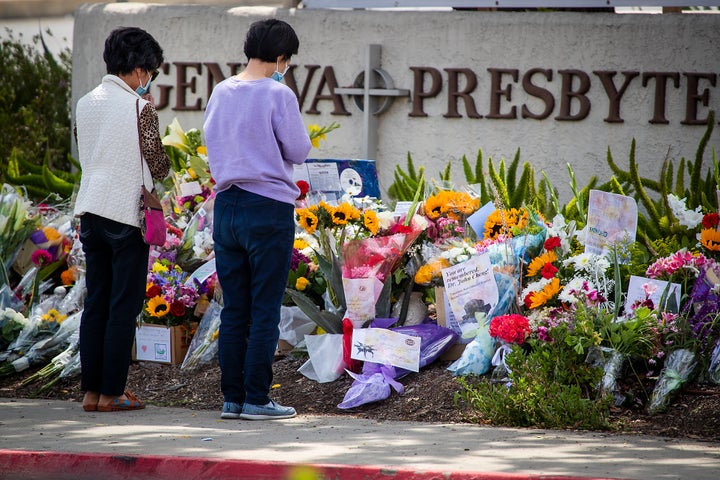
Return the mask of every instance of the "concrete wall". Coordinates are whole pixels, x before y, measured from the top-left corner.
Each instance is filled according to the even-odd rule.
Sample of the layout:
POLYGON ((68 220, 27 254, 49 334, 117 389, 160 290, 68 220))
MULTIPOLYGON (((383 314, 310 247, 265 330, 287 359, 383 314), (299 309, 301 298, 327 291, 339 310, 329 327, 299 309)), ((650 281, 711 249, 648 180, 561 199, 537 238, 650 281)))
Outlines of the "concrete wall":
MULTIPOLYGON (((320 158, 363 158, 363 114, 348 95, 332 97, 332 76, 340 87, 350 86, 363 68, 369 43, 382 46, 381 66, 392 78, 396 88, 414 91, 412 97, 399 98, 380 117, 377 157, 381 188, 387 190, 396 164, 404 165, 409 151, 416 166, 425 165, 432 176, 452 161, 454 181, 465 184, 460 160, 464 154, 474 161, 479 148, 496 163, 502 158, 510 160, 520 147, 521 159, 546 172, 561 192, 561 202, 568 199, 566 163, 571 163, 582 186, 593 175, 610 178, 605 158, 609 146, 618 164, 626 166, 632 138, 636 138, 641 174, 656 179, 663 159, 693 159, 709 110, 720 110, 719 15, 619 15, 610 13, 424 12, 297 10, 256 7, 167 6, 121 3, 85 5, 76 11, 73 54, 73 102, 97 84, 104 71, 102 48, 107 33, 118 25, 135 25, 150 31, 165 49, 166 70, 153 85, 153 95, 165 106, 160 111, 161 129, 177 117, 184 128, 200 127, 208 93, 220 73, 227 77, 232 71, 228 64, 246 62, 241 48, 249 24, 272 15, 292 23, 302 41, 291 77, 302 97, 301 107, 308 124, 338 121, 341 125, 313 155, 320 158), (630 80, 615 111, 611 108, 612 91, 620 92, 625 78, 630 80), (438 95, 429 96, 433 68, 440 79, 438 95), (452 87, 451 76, 457 76, 457 86, 452 87), (606 90, 601 78, 611 79, 606 90), (475 88, 467 88, 474 77, 475 88), (450 95, 453 90, 466 95, 450 95)), ((720 128, 715 128, 709 146, 720 147, 720 128)))

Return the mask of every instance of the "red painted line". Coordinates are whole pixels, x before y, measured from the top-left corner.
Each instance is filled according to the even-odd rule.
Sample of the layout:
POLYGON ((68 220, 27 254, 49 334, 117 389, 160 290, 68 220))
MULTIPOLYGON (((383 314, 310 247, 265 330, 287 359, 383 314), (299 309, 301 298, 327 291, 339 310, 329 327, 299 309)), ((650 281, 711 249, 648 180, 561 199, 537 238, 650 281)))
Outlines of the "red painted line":
POLYGON ((279 462, 189 457, 143 455, 116 455, 110 454, 0 450, 0 479, 25 480, 127 480, 131 479, 152 480, 311 480, 323 479, 344 480, 614 480, 606 478, 481 472, 443 472, 369 466, 320 464, 302 465, 279 462))

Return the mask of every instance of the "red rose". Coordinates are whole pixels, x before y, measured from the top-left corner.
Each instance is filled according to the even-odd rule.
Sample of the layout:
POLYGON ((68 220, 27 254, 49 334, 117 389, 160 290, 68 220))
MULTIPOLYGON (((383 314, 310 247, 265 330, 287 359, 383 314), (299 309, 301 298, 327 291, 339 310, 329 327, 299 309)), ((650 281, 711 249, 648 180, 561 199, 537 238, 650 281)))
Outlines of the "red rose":
POLYGON ((550 279, 554 277, 558 270, 552 263, 548 262, 543 267, 541 271, 541 273, 542 277, 546 279, 550 279))
POLYGON ((156 285, 153 285, 147 289, 146 292, 146 298, 153 298, 162 294, 162 290, 160 286, 156 285))
POLYGON ((549 251, 559 247, 561 246, 561 241, 559 237, 550 237, 545 241, 544 246, 545 250, 549 251))
POLYGON ((186 313, 186 308, 184 304, 179 301, 175 301, 171 304, 170 309, 170 313, 175 316, 178 317, 183 317, 186 313))
POLYGON ((704 216, 702 220, 702 224, 703 228, 707 229, 716 228, 720 222, 720 214, 712 212, 714 213, 709 213, 704 216))

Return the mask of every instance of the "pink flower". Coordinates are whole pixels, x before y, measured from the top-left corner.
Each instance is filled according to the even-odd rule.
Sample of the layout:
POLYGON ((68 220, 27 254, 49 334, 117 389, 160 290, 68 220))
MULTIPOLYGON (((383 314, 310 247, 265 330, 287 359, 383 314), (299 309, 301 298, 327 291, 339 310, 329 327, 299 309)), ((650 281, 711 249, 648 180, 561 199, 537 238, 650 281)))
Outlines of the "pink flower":
POLYGON ((37 249, 31 254, 31 259, 34 265, 41 267, 52 262, 52 256, 47 250, 41 249, 37 249))

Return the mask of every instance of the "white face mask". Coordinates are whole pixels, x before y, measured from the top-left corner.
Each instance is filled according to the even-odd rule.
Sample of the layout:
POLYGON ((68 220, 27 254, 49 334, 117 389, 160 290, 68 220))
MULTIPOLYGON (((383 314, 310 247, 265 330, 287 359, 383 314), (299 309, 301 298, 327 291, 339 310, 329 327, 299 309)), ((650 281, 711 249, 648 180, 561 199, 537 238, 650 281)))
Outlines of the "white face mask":
POLYGON ((276 69, 274 73, 272 74, 271 78, 279 82, 280 81, 282 80, 288 70, 291 64, 287 63, 285 68, 281 74, 279 71, 279 62, 276 62, 276 69))

